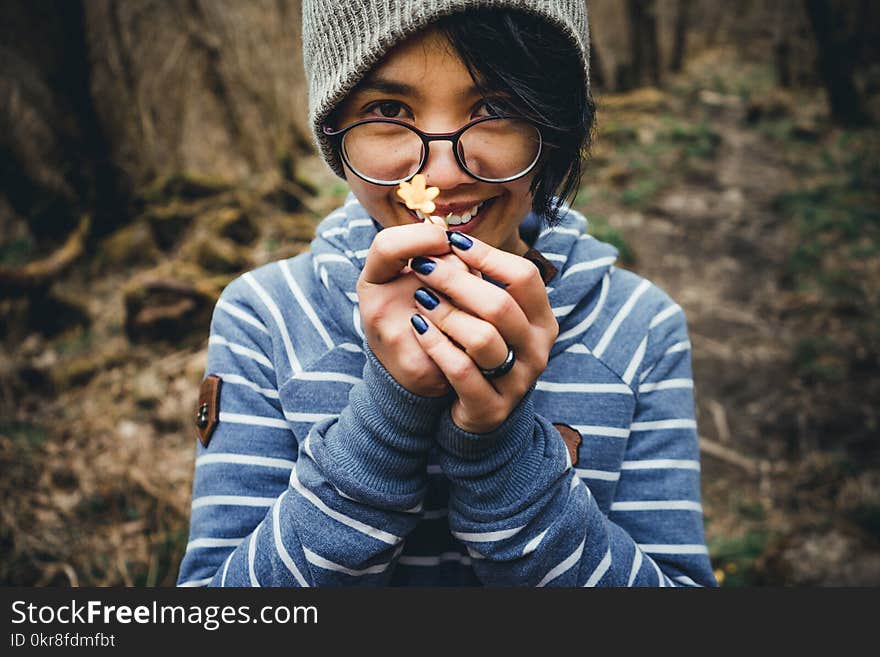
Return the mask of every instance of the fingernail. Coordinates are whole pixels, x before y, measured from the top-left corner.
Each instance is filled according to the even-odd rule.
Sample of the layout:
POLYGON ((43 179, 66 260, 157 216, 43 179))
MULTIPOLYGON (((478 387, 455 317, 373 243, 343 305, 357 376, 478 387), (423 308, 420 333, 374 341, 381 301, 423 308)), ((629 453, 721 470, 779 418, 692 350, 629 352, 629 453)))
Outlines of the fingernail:
POLYGON ((410 267, 421 274, 426 275, 430 274, 436 268, 436 264, 433 260, 420 256, 412 258, 410 267))
POLYGON ((427 322, 418 314, 414 314, 411 318, 411 322, 416 331, 421 335, 425 333, 429 329, 427 322))
POLYGON ((436 296, 426 288, 418 288, 414 294, 416 301, 422 306, 428 310, 433 310, 440 302, 437 296, 436 296))
POLYGON ((462 250, 466 250, 472 247, 473 241, 467 236, 455 231, 446 231, 447 237, 450 244, 462 250))

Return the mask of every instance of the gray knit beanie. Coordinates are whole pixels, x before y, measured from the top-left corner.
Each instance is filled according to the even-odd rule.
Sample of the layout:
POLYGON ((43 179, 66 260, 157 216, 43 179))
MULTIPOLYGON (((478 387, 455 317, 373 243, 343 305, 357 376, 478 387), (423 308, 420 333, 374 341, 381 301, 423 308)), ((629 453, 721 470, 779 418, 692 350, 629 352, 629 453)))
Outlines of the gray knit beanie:
POLYGON ((337 175, 344 177, 343 166, 321 128, 326 118, 380 59, 390 50, 440 17, 475 8, 513 8, 544 18, 557 27, 568 37, 581 56, 589 92, 589 39, 586 0, 303 0, 302 28, 304 66, 309 85, 309 116, 315 140, 324 159, 337 175))

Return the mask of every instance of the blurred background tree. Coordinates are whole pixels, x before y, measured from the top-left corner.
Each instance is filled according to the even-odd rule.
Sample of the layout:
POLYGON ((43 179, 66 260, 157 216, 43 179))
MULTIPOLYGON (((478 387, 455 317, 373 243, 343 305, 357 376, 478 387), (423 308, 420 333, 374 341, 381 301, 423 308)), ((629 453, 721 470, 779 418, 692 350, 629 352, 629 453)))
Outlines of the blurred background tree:
POLYGON ((173 2, 92 0, 88 2, 7 0, 3 5, 2 40, 3 128, 2 170, 6 202, 28 220, 39 236, 63 233, 77 223, 78 210, 97 211, 96 229, 104 232, 124 222, 140 191, 158 180, 185 174, 235 184, 258 172, 276 169, 281 155, 307 146, 309 140, 303 106, 306 93, 299 28, 299 1, 212 2, 173 2))

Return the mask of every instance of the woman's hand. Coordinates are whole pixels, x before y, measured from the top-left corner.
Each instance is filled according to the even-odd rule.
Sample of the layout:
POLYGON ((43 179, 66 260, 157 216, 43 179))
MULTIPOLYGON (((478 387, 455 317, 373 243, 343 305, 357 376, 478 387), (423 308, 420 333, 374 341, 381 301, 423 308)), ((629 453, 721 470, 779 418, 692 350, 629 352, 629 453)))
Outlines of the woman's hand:
POLYGON ((373 240, 357 285, 361 321, 369 346, 378 359, 397 382, 412 393, 427 397, 441 396, 451 389, 443 373, 422 348, 410 327, 414 292, 422 285, 406 264, 413 257, 429 253, 448 270, 467 271, 467 266, 452 253, 443 228, 430 224, 414 224, 410 226, 396 226, 382 229, 373 240))
POLYGON ((473 238, 467 237, 473 245, 466 249, 456 247, 451 250, 469 267, 465 269, 451 265, 450 261, 430 258, 434 263, 433 269, 422 260, 414 260, 412 266, 415 274, 425 285, 416 295, 418 314, 426 320, 421 333, 418 318, 413 321, 414 332, 424 350, 456 391, 458 396, 451 409, 453 422, 460 428, 473 433, 487 433, 501 426, 547 366, 550 350, 558 334, 558 324, 552 312, 544 283, 535 265, 524 258, 492 247, 473 238), (517 359, 508 374, 492 380, 485 379, 479 368, 490 369, 502 364, 510 345, 517 359), (483 272, 496 281, 506 284, 505 290, 482 279, 477 272, 483 272))

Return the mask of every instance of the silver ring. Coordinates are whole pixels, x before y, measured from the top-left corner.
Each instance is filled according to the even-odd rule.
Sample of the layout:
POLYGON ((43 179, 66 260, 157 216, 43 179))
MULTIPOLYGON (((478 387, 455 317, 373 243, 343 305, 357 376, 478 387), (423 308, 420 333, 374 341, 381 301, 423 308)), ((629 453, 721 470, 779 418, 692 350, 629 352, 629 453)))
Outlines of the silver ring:
POLYGON ((508 352, 504 362, 495 368, 485 369, 480 368, 481 372, 486 379, 494 379, 502 376, 510 371, 515 363, 515 355, 513 349, 508 344, 508 352))

